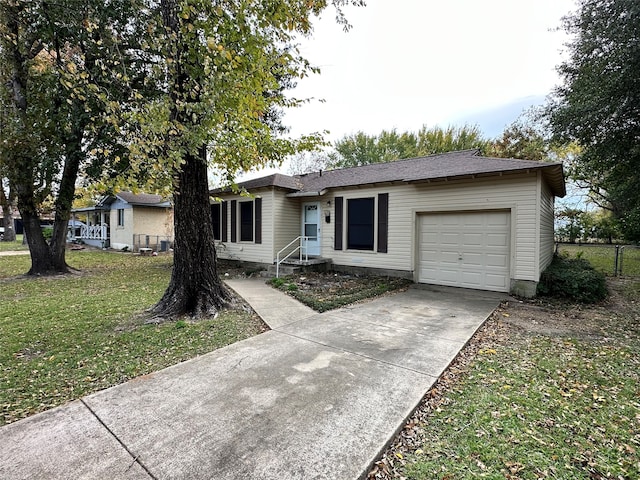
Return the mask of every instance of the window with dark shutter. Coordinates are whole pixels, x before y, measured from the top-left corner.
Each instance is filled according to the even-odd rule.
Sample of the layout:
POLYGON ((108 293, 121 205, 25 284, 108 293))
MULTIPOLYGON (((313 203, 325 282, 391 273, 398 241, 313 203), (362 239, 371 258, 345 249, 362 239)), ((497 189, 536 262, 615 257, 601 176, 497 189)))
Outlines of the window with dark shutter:
POLYGON ((255 240, 254 240, 257 245, 262 243, 261 235, 262 227, 262 199, 257 197, 254 201, 254 210, 255 210, 254 214, 255 220, 254 218, 255 226, 255 240))
POLYGON ((230 211, 231 219, 231 242, 233 243, 237 242, 237 201, 235 200, 231 200, 231 213, 230 211))
POLYGON ((227 224, 228 220, 228 205, 227 207, 228 202, 224 201, 221 204, 221 213, 222 211, 221 218, 221 242, 228 242, 228 234, 227 230, 228 230, 227 224))
POLYGON ((378 194, 378 218, 377 225, 378 223, 377 242, 377 252, 382 253, 387 253, 388 245, 388 224, 389 202, 389 193, 378 194))
POLYGON ((335 205, 334 237, 334 250, 342 250, 343 248, 343 197, 335 197, 334 201, 335 205))

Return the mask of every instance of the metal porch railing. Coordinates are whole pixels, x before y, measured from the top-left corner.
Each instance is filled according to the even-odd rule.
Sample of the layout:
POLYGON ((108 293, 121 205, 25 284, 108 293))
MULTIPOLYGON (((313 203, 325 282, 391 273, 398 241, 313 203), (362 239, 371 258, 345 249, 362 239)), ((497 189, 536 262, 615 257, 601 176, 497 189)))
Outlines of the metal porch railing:
POLYGON ((310 237, 304 236, 298 236, 286 246, 280 250, 277 254, 276 261, 276 278, 279 278, 279 268, 281 263, 282 263, 290 257, 296 252, 299 252, 299 260, 302 261, 304 255, 304 260, 308 261, 307 245, 310 237), (281 259, 280 256, 282 254, 293 245, 297 242, 299 244, 281 259))

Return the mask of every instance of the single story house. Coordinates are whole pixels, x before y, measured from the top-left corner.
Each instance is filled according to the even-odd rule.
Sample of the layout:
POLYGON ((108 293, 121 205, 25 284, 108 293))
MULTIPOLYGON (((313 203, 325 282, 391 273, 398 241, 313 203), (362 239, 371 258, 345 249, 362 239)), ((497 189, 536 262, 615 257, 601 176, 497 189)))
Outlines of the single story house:
POLYGON ((293 176, 275 174, 240 183, 239 187, 251 195, 241 195, 228 188, 212 190, 212 216, 219 257, 263 264, 272 264, 296 246, 310 256, 330 260, 334 270, 367 269, 372 272, 404 277, 423 283, 514 293, 523 296, 534 296, 541 273, 551 261, 554 253, 554 198, 566 195, 562 164, 520 160, 483 157, 474 149, 424 157, 293 176))
POLYGON ((151 248, 157 251, 164 251, 169 249, 173 242, 173 210, 171 202, 158 195, 142 193, 136 194, 124 190, 114 195, 105 196, 93 207, 73 209, 71 222, 75 222, 79 216, 86 217, 86 225, 81 227, 80 235, 74 239, 90 245, 106 248, 137 250, 141 248, 151 248))

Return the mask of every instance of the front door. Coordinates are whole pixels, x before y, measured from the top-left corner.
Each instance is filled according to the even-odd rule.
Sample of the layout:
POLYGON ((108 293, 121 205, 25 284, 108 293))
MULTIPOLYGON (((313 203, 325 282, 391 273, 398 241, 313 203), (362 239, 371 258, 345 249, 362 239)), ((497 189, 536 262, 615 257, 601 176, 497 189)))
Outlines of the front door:
MULTIPOLYGON (((320 256, 320 233, 321 229, 320 214, 320 204, 316 202, 314 203, 304 203, 302 213, 302 236, 307 237, 306 243, 307 247, 306 255, 313 256, 320 256)), ((306 254, 303 250, 302 255, 306 254)))

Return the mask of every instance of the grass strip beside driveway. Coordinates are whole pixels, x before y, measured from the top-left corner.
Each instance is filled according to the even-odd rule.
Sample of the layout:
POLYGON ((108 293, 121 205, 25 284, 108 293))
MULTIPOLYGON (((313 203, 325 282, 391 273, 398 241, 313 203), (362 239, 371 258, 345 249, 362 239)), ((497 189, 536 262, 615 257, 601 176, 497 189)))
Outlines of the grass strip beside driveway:
POLYGON ((147 257, 97 251, 67 252, 68 263, 80 271, 75 274, 42 278, 13 277, 28 270, 30 260, 28 256, 2 257, 0 261, 0 387, 1 425, 62 404, 138 376, 146 374, 260 333, 264 327, 258 317, 241 310, 225 310, 215 319, 196 322, 185 320, 157 325, 145 325, 139 314, 154 304, 161 296, 169 281, 172 258, 167 256, 147 257))
POLYGON ((610 280, 612 298, 599 305, 588 306, 538 300, 508 303, 495 313, 427 396, 385 454, 369 474, 369 479, 439 479, 443 480, 484 478, 529 479, 557 478, 568 479, 640 479, 640 313, 637 307, 640 281, 610 280))

